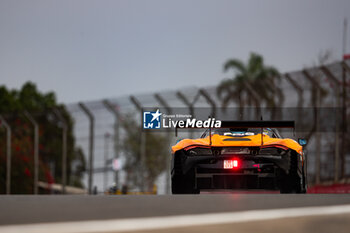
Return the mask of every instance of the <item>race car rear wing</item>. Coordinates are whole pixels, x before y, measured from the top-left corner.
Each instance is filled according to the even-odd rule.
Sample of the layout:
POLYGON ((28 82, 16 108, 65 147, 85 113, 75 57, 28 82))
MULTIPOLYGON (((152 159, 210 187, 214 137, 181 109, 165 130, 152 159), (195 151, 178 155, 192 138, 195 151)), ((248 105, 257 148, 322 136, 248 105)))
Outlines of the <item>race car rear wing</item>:
POLYGON ((222 121, 220 129, 221 128, 295 128, 295 122, 293 121, 222 121))
MULTIPOLYGON (((221 129, 222 128, 261 128, 261 145, 263 145, 263 129, 266 128, 295 128, 295 122, 293 121, 222 121, 221 129)), ((209 129, 210 131, 209 135, 210 139, 210 146, 211 144, 211 129, 209 129)))
MULTIPOLYGON (((295 128, 295 122, 293 121, 264 121, 260 120, 262 121, 221 121, 221 126, 218 128, 261 128, 261 145, 263 145, 263 129, 266 128, 295 128)), ((211 127, 209 127, 209 133, 210 144, 211 146, 211 127)), ((177 128, 185 128, 183 127, 176 127, 175 130, 175 136, 177 136, 177 128)), ((195 128, 193 127, 184 127, 187 128, 195 128)), ((208 127, 201 127, 204 128, 208 128, 208 127)))

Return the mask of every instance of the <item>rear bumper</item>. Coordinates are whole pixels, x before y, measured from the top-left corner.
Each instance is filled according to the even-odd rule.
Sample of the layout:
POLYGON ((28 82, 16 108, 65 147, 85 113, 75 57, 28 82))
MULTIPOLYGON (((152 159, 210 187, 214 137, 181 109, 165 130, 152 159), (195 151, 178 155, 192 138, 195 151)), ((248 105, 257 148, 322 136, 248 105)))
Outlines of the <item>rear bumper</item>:
POLYGON ((195 188, 202 189, 265 189, 274 190, 279 189, 278 181, 276 176, 272 174, 248 175, 244 174, 235 174, 216 173, 212 174, 196 174, 195 179, 195 188))
MULTIPOLYGON (((211 164, 204 164, 198 163, 194 165, 195 184, 196 188, 201 189, 270 189, 274 190, 279 188, 278 182, 279 172, 279 168, 275 162, 271 162, 271 159, 262 158, 254 160, 244 158, 246 159, 234 157, 239 160, 239 168, 227 169, 223 169, 223 161, 226 159, 221 159, 211 164)), ((274 160, 278 159, 281 160, 281 158, 274 158, 274 160)))
POLYGON ((195 180, 195 188, 200 189, 263 189, 274 190, 279 189, 279 180, 281 171, 287 172, 289 167, 289 156, 253 155, 237 155, 213 156, 209 155, 199 156, 188 156, 184 154, 177 154, 178 158, 177 161, 173 161, 173 166, 172 175, 179 174, 180 171, 183 175, 193 171, 195 180), (223 167, 224 160, 229 160, 232 159, 239 159, 239 168, 225 169, 223 167))

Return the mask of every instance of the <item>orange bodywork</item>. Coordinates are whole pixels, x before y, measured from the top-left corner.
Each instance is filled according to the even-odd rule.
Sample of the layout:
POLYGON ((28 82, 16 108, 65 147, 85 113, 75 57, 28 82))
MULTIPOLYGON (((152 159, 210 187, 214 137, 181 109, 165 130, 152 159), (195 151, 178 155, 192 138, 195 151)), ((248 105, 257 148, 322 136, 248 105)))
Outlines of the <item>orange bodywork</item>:
POLYGON ((223 147, 228 147, 232 146, 233 147, 237 146, 241 147, 270 146, 274 146, 278 145, 282 146, 287 147, 295 151, 302 156, 303 151, 302 150, 302 146, 295 141, 291 139, 271 138, 270 136, 263 134, 263 146, 262 143, 262 138, 260 134, 249 136, 241 137, 244 138, 250 139, 250 141, 224 141, 224 139, 229 139, 233 137, 229 136, 226 136, 215 134, 211 136, 211 146, 209 136, 205 138, 193 139, 184 139, 178 142, 176 145, 172 146, 172 152, 173 154, 177 151, 185 148, 191 146, 200 146, 223 147))

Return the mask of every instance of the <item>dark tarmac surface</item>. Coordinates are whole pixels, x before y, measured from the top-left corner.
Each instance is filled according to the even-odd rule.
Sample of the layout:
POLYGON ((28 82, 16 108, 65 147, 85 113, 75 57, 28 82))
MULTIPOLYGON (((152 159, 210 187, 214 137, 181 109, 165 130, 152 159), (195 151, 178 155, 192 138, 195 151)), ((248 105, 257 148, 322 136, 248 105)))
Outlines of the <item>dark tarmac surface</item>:
POLYGON ((304 195, 292 194, 285 195, 277 194, 210 194, 206 195, 157 195, 111 196, 46 196, 42 195, 38 196, 25 195, 17 196, 0 196, 0 225, 58 222, 75 221, 116 219, 148 217, 211 213, 271 209, 335 205, 350 204, 350 195, 330 194, 316 194, 312 195, 308 194, 304 195))

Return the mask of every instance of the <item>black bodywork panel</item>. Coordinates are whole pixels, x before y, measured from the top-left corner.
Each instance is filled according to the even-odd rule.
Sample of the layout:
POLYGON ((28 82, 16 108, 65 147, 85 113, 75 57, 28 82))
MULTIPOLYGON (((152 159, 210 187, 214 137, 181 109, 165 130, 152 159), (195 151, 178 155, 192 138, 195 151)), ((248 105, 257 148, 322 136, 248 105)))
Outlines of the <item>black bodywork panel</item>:
MULTIPOLYGON (((275 190, 279 189, 279 179, 282 174, 287 174, 289 171, 291 154, 296 152, 292 150, 289 150, 279 154, 257 154, 238 154, 224 155, 202 154, 193 156, 183 149, 175 153, 172 158, 172 168, 171 172, 172 176, 180 175, 193 174, 195 181, 194 185, 196 189, 260 189, 275 190), (229 160, 232 159, 237 159, 241 165, 237 168, 231 169, 224 169, 223 166, 224 160, 229 160)), ((301 177, 302 167, 302 162, 299 155, 298 157, 298 172, 301 177)), ((252 152, 254 148, 250 148, 252 152)))

